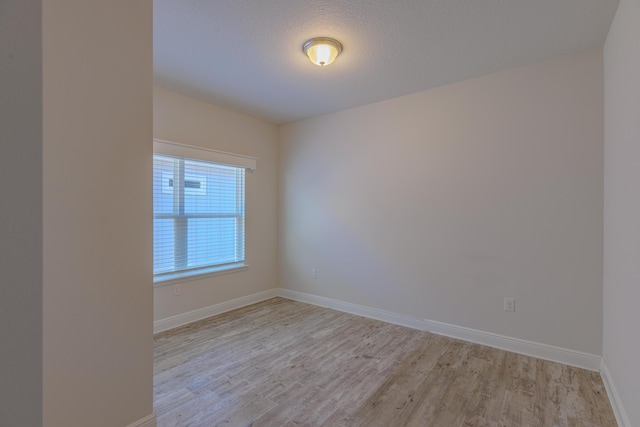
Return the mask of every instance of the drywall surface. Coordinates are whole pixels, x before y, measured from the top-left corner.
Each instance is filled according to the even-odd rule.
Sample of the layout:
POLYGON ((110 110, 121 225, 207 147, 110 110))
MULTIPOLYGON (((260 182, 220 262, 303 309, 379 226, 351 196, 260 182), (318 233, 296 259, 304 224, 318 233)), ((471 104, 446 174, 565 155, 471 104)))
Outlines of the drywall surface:
POLYGON ((42 59, 41 0, 3 0, 0 6, 0 182, 4 183, 0 192, 0 317, 0 426, 36 426, 42 424, 42 172, 42 59))
POLYGON ((43 4, 43 175, 44 184, 43 255, 43 399, 44 427, 88 426, 105 427, 126 426, 152 415, 152 222, 152 1, 49 0, 43 4))
POLYGON ((180 296, 173 296, 173 285, 156 287, 154 291, 154 318, 158 320, 277 287, 277 206, 278 202, 277 179, 277 129, 275 125, 155 86, 154 91, 154 137, 184 144, 257 157, 257 170, 246 173, 246 249, 246 260, 250 266, 248 270, 200 279, 182 282, 180 296))
POLYGON ((607 39, 604 52, 605 80, 604 246, 604 319, 603 356, 620 401, 628 417, 629 426, 640 426, 640 367, 638 363, 640 344, 638 340, 637 327, 640 323, 640 312, 637 305, 640 300, 640 126, 640 32, 640 2, 633 0, 622 0, 607 39))
POLYGON ((281 128, 280 167, 280 284, 286 288, 412 316, 601 355, 602 303, 603 82, 602 50, 596 50, 543 62, 317 118, 285 125, 281 128), (515 312, 503 312, 503 297, 515 298, 515 312))

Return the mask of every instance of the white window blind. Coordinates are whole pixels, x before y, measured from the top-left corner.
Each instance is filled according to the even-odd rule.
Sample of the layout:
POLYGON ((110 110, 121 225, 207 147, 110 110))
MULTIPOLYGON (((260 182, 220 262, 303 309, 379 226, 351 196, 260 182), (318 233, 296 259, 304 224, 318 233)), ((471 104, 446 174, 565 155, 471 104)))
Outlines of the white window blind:
POLYGON ((255 166, 255 159, 237 155, 238 161, 233 164, 234 155, 175 144, 155 141, 154 146, 153 188, 154 202, 154 278, 155 282, 243 266, 245 261, 245 167, 255 166), (201 158, 215 159, 217 154, 223 154, 223 164, 201 158), (184 156, 168 155, 167 152, 184 156))

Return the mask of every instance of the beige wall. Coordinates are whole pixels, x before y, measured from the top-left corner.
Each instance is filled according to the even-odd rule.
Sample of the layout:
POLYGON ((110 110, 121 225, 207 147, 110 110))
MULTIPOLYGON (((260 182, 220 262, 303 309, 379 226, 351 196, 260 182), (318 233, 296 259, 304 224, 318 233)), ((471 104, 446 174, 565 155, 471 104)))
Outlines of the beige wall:
POLYGON ((117 427, 128 425, 152 414, 152 192, 152 0, 51 0, 43 3, 43 175, 44 182, 43 253, 43 399, 44 425, 48 427, 92 426, 117 427))
POLYGON ((42 59, 41 0, 3 0, 0 6, 0 180, 3 184, 0 195, 0 426, 36 426, 42 423, 42 187, 42 59))
POLYGON ((605 46, 605 158, 604 271, 604 323, 603 356, 623 407, 627 412, 629 426, 640 426, 640 367, 638 363, 640 344, 638 340, 637 327, 640 323, 640 312, 637 305, 640 300, 640 42, 640 3, 636 0, 621 0, 620 4, 605 46))
POLYGON ((155 319, 161 319, 271 289, 277 287, 277 129, 274 125, 161 88, 155 87, 154 92, 154 137, 180 143, 257 157, 257 170, 246 174, 246 258, 250 267, 246 271, 182 282, 180 296, 173 296, 172 286, 156 287, 154 293, 155 319))
POLYGON ((394 312, 601 355, 602 311, 603 98, 603 67, 600 49, 474 79, 285 126, 281 129, 280 178, 280 285, 286 288, 394 312), (503 312, 503 296, 516 298, 516 313, 503 312), (311 268, 317 268, 318 279, 311 279, 311 268))

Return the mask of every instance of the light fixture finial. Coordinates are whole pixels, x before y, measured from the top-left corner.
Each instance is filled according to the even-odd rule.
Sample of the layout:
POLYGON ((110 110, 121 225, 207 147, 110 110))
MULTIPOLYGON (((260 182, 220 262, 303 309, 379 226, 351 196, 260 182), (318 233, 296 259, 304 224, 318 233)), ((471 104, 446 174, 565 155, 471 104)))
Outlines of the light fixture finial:
POLYGON ((334 39, 326 37, 316 37, 305 42, 302 49, 309 58, 311 62, 319 66, 325 66, 331 64, 334 60, 342 51, 342 46, 340 42, 334 39))

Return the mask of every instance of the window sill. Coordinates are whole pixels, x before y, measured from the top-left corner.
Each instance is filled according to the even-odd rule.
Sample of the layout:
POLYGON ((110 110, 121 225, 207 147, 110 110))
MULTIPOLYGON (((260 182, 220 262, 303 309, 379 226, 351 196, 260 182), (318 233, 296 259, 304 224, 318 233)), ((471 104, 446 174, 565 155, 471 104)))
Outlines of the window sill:
POLYGON ((190 281, 205 279, 211 277, 233 273, 248 270, 249 265, 245 263, 238 263, 230 266, 220 267, 214 267, 196 272, 190 273, 177 273, 172 275, 168 275, 161 278, 154 278, 154 288, 190 281))

